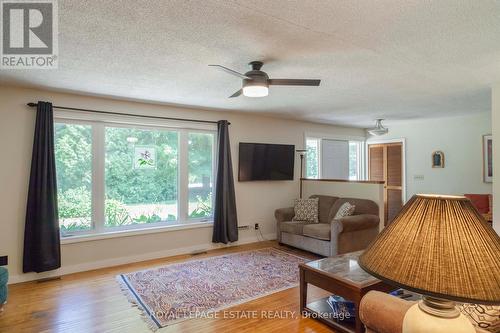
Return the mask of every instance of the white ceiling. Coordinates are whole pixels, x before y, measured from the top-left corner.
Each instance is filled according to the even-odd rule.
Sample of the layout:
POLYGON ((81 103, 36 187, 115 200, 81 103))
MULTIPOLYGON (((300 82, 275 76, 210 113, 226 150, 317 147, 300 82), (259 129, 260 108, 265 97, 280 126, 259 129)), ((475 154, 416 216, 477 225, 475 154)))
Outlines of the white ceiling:
POLYGON ((500 80, 500 1, 476 0, 408 0, 376 1, 298 0, 294 1, 246 0, 93 1, 59 0, 59 70, 0 70, 0 83, 42 87, 61 90, 207 108, 271 114, 291 118, 368 127, 374 118, 381 117, 391 120, 452 115, 490 110, 490 85, 500 80), (269 97, 257 99, 243 97, 231 99, 226 98, 242 86, 239 79, 207 66, 211 64, 221 64, 242 72, 248 70, 247 63, 252 60, 264 60, 264 69, 273 78, 318 78, 322 80, 320 87, 271 87, 269 97))

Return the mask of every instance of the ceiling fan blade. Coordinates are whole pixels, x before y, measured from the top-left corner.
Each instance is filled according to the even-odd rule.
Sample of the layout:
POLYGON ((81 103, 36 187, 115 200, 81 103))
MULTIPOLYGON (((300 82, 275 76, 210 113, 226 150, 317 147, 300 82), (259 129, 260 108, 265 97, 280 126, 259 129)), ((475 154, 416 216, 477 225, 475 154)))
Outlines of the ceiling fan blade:
POLYGON ((269 79, 268 81, 269 85, 279 85, 298 86, 319 86, 321 81, 322 80, 312 79, 269 79))
POLYGON ((226 67, 221 65, 207 65, 213 67, 217 67, 230 74, 238 77, 244 79, 250 79, 249 77, 243 74, 226 67))
POLYGON ((241 95, 243 91, 242 89, 239 90, 235 92, 235 93, 228 97, 231 98, 237 97, 241 95))

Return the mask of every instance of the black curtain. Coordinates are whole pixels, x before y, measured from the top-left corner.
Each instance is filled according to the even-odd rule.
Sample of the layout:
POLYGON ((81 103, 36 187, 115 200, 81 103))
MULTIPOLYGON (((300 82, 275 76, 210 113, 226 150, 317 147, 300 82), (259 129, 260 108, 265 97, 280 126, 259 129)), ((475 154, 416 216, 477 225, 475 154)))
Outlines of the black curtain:
POLYGON ((222 120, 218 122, 218 149, 217 172, 215 192, 215 202, 214 217, 213 236, 212 241, 215 243, 225 243, 238 241, 237 216, 235 194, 230 145, 229 134, 228 128, 229 124, 227 120, 222 120))
POLYGON ((53 110, 51 103, 38 101, 30 175, 25 226, 23 268, 23 272, 42 272, 59 268, 61 264, 60 255, 60 240, 58 219, 56 173, 54 149, 53 110))

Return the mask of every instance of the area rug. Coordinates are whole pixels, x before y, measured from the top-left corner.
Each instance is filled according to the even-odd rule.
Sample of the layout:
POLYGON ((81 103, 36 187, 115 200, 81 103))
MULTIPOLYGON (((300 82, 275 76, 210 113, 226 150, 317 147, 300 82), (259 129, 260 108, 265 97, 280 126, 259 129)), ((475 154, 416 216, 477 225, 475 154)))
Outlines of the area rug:
POLYGON ((208 314, 239 304, 283 290, 297 286, 299 281, 299 275, 298 264, 308 260, 271 247, 257 250, 236 253, 172 264, 162 267, 118 275, 117 279, 130 302, 142 311, 142 316, 152 331, 187 319, 209 317, 208 314))

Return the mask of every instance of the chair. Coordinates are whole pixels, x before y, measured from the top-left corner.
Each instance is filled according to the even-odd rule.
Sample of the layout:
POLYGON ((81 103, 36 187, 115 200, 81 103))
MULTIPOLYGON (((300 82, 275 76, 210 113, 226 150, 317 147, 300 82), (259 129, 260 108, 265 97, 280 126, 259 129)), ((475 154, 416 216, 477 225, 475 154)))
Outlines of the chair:
POLYGON ((464 196, 468 198, 479 212, 482 214, 486 214, 491 213, 492 195, 490 194, 464 194, 464 196))
POLYGON ((468 198, 483 217, 491 226, 493 220, 492 211, 492 195, 490 194, 465 194, 464 196, 468 198))

